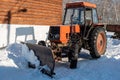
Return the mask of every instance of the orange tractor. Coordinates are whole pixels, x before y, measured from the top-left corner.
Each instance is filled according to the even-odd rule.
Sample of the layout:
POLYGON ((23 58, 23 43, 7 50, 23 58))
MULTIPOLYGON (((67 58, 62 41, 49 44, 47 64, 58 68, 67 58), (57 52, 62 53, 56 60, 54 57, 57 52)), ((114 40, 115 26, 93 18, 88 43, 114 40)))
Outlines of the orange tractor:
POLYGON ((105 53, 106 49, 106 42, 107 44, 106 35, 106 26, 103 26, 105 25, 99 23, 98 15, 97 14, 96 5, 88 2, 76 2, 74 3, 67 3, 66 5, 64 17, 63 24, 61 25, 54 26, 50 26, 49 32, 48 39, 50 42, 50 44, 48 48, 44 46, 46 45, 44 41, 41 41, 37 44, 42 45, 43 45, 43 48, 42 46, 35 45, 31 44, 27 44, 28 47, 34 51, 37 56, 38 54, 38 59, 43 59, 45 60, 40 60, 43 65, 47 64, 51 71, 47 72, 48 71, 42 71, 45 73, 49 75, 53 75, 54 71, 55 61, 53 60, 61 60, 63 52, 64 53, 68 56, 68 60, 70 63, 70 68, 74 69, 75 68, 77 67, 78 55, 80 52, 81 48, 89 49, 91 57, 97 59, 95 58, 99 58, 105 53), (50 60, 49 58, 48 60, 48 56, 51 56, 50 60))
POLYGON ((48 39, 50 40, 52 52, 54 53, 55 57, 55 59, 60 60, 61 60, 62 53, 66 53, 67 57, 68 55, 68 60, 70 63, 70 68, 76 68, 77 66, 77 61, 78 55, 80 52, 81 48, 84 48, 89 50, 92 57, 93 58, 100 58, 100 56, 104 54, 106 50, 106 45, 107 41, 106 38, 106 34, 104 25, 100 24, 98 18, 96 7, 96 5, 88 2, 77 2, 73 3, 67 3, 66 5, 64 18, 63 23, 63 25, 54 26, 50 26, 50 29, 48 39))

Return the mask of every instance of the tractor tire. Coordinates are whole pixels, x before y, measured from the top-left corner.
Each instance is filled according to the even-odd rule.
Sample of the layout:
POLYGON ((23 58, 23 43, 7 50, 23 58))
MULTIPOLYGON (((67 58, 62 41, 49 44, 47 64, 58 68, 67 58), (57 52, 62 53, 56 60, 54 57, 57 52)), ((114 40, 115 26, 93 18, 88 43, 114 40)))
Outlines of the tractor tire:
POLYGON ((120 33, 115 32, 113 36, 111 37, 115 39, 120 39, 120 33))
POLYGON ((107 42, 105 29, 101 27, 96 27, 98 28, 94 28, 91 33, 89 38, 90 40, 89 44, 90 48, 90 54, 92 58, 100 58, 102 54, 103 55, 105 53, 106 49, 107 42))
POLYGON ((77 67, 78 58, 79 50, 79 46, 80 45, 77 44, 73 45, 73 46, 70 51, 69 54, 70 67, 72 69, 78 68, 77 67))
POLYGON ((46 42, 44 41, 40 41, 39 40, 38 45, 45 46, 46 46, 46 42))

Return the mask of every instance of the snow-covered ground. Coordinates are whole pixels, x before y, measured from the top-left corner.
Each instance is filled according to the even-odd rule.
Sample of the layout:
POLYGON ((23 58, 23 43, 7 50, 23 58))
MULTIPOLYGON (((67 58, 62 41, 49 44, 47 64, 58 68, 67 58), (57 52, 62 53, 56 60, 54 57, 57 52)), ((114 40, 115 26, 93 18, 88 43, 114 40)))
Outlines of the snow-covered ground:
MULTIPOLYGON (((14 46, 12 47, 7 48, 7 51, 13 51, 11 52, 6 52, 6 50, 4 49, 0 50, 0 80, 120 80, 120 40, 110 38, 110 35, 113 33, 107 33, 108 40, 107 43, 107 49, 105 55, 104 55, 100 58, 96 60, 92 60, 90 57, 89 52, 86 50, 82 49, 82 51, 79 56, 80 56, 79 58, 78 65, 77 69, 71 69, 69 68, 69 64, 65 58, 62 62, 56 63, 55 71, 56 75, 55 74, 54 78, 51 78, 41 73, 37 68, 35 69, 31 69, 25 66, 25 60, 32 61, 34 61, 33 64, 36 60, 37 61, 35 57, 33 58, 32 58, 33 60, 30 58, 25 57, 25 55, 27 55, 29 54, 26 54, 22 50, 21 52, 22 46, 21 48, 18 44, 14 44, 14 46), (17 51, 16 49, 17 47, 17 51), (24 53, 24 55, 22 54, 24 53)), ((33 52, 31 50, 30 52, 26 52, 26 53, 31 53, 33 56, 33 52)), ((34 63, 37 65, 39 62, 34 63)), ((29 57, 31 57, 30 55, 29 57)))

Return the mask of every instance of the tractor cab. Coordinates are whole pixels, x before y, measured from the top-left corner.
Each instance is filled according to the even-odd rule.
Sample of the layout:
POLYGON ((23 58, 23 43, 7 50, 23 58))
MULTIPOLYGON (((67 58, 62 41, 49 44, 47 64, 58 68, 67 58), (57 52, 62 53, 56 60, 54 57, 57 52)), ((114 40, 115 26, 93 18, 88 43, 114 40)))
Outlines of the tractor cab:
POLYGON ((77 2, 73 3, 67 3, 66 5, 64 17, 63 24, 64 25, 77 24, 82 25, 86 24, 90 24, 90 22, 93 23, 97 24, 98 22, 98 17, 96 7, 96 5, 88 2, 77 2))

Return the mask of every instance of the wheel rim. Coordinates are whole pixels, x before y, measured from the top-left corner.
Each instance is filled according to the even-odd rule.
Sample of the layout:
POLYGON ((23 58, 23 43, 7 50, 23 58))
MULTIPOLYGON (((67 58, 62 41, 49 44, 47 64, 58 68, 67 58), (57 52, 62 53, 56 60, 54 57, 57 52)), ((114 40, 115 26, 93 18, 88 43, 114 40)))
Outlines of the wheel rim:
POLYGON ((105 53, 104 52, 106 45, 106 41, 105 36, 103 32, 102 32, 98 34, 97 41, 97 45, 96 43, 98 53, 101 55, 105 53))

